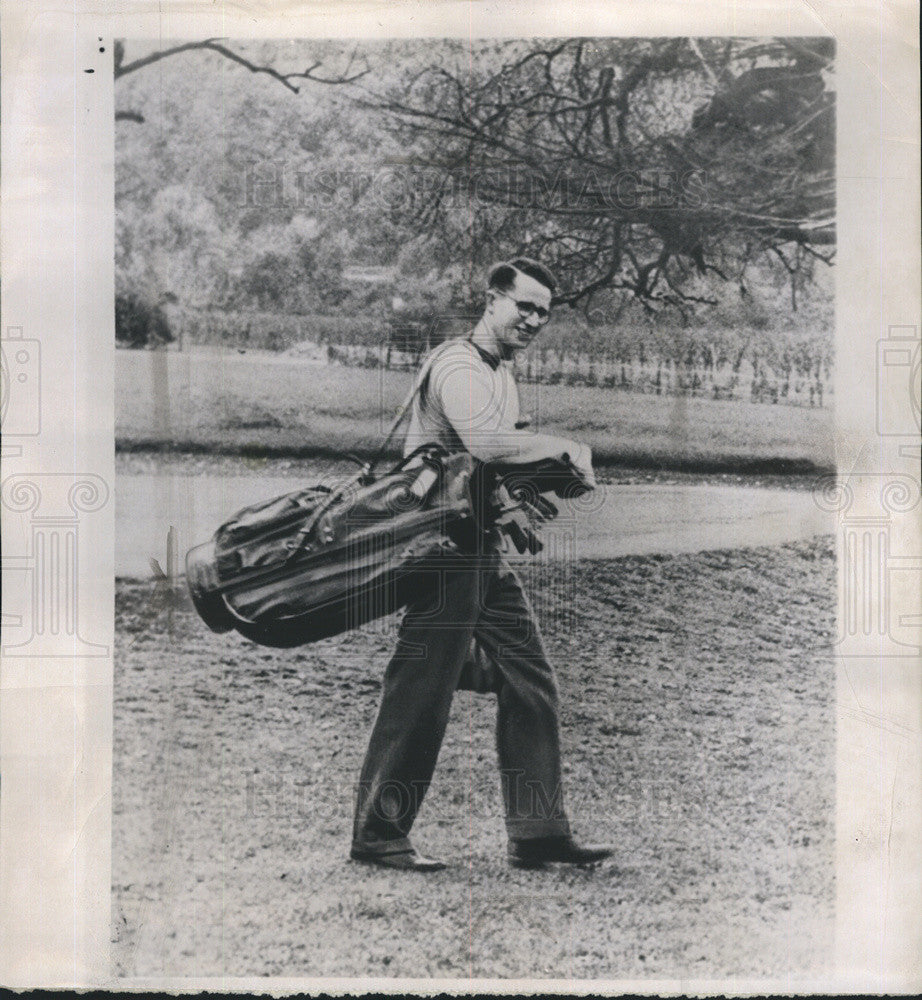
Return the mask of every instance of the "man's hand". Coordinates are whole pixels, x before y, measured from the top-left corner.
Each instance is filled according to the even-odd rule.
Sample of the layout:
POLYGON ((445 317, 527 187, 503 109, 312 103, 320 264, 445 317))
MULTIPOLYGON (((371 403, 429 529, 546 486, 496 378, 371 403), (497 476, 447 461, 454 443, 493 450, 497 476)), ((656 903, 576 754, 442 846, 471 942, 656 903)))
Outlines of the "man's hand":
POLYGON ((520 555, 526 551, 534 555, 542 550, 543 545, 538 536, 538 532, 543 524, 557 516, 558 508, 541 494, 530 491, 521 484, 510 487, 501 482, 494 493, 495 501, 502 514, 495 524, 512 542, 520 555))
POLYGON ((587 492, 595 489, 597 485, 592 466, 592 456, 590 448, 586 445, 574 443, 574 449, 567 454, 570 465, 587 492))
POLYGON ((546 522, 554 519, 559 513, 558 508, 546 497, 522 487, 521 484, 510 487, 501 482, 494 494, 498 509, 505 513, 520 512, 525 515, 530 525, 536 529, 546 522))

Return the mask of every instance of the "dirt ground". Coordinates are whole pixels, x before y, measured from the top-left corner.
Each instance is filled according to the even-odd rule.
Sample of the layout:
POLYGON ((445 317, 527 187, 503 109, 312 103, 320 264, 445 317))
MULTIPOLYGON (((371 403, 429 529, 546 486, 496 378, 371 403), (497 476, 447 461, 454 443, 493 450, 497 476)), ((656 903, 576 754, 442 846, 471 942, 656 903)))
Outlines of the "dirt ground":
POLYGON ((294 651, 264 650, 235 635, 214 636, 182 601, 172 605, 153 582, 120 581, 117 588, 113 798, 113 953, 117 974, 132 977, 221 975, 600 978, 687 978, 819 974, 831 964, 834 887, 834 559, 831 537, 784 546, 686 555, 633 557, 558 567, 553 579, 528 581, 560 681, 567 804, 578 836, 615 844, 615 858, 593 870, 518 871, 508 868, 493 744, 493 697, 459 692, 434 781, 413 835, 421 849, 454 862, 447 871, 428 876, 377 871, 348 861, 353 788, 379 696, 381 674, 394 641, 395 619, 294 651))

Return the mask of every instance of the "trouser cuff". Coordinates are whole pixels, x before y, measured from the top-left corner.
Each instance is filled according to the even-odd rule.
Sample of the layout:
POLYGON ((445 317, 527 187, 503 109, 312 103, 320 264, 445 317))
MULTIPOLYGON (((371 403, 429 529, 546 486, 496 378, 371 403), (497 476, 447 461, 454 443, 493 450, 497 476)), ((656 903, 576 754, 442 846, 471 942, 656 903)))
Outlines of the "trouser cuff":
POLYGON ((524 840, 542 837, 563 836, 569 836, 571 832, 569 823, 566 817, 551 819, 527 819, 519 818, 506 820, 506 829, 508 837, 512 840, 524 840))
POLYGON ((354 838, 352 842, 352 850, 356 852, 383 856, 398 853, 403 853, 413 849, 408 837, 401 837, 393 840, 362 840, 354 838))

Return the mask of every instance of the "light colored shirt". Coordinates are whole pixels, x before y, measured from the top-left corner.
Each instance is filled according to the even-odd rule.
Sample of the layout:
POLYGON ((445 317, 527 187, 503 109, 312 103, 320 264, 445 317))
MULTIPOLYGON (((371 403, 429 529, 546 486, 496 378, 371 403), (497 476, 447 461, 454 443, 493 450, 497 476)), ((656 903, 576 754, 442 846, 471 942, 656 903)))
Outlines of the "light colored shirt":
POLYGON ((466 450, 483 463, 526 464, 548 459, 566 462, 580 446, 567 439, 527 431, 514 427, 520 416, 518 389, 509 363, 496 360, 495 365, 487 361, 469 340, 459 339, 443 343, 430 352, 417 377, 417 386, 425 379, 424 391, 414 398, 404 445, 404 456, 424 443, 440 443, 451 452, 466 450))

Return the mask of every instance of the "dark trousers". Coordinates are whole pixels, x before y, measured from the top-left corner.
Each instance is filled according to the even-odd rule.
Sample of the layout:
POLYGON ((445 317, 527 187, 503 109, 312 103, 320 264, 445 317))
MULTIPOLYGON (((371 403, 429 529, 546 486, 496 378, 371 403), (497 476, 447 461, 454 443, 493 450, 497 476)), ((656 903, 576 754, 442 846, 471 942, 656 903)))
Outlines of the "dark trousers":
POLYGON ((427 575, 425 595, 409 606, 399 631, 398 645, 385 673, 382 698, 359 780, 352 846, 359 850, 391 853, 408 849, 410 831, 432 777, 447 724, 451 703, 474 637, 492 662, 498 675, 497 747, 508 835, 517 838, 568 834, 569 827, 562 801, 557 685, 554 672, 546 657, 534 613, 517 577, 498 551, 475 556, 455 556, 427 575))

